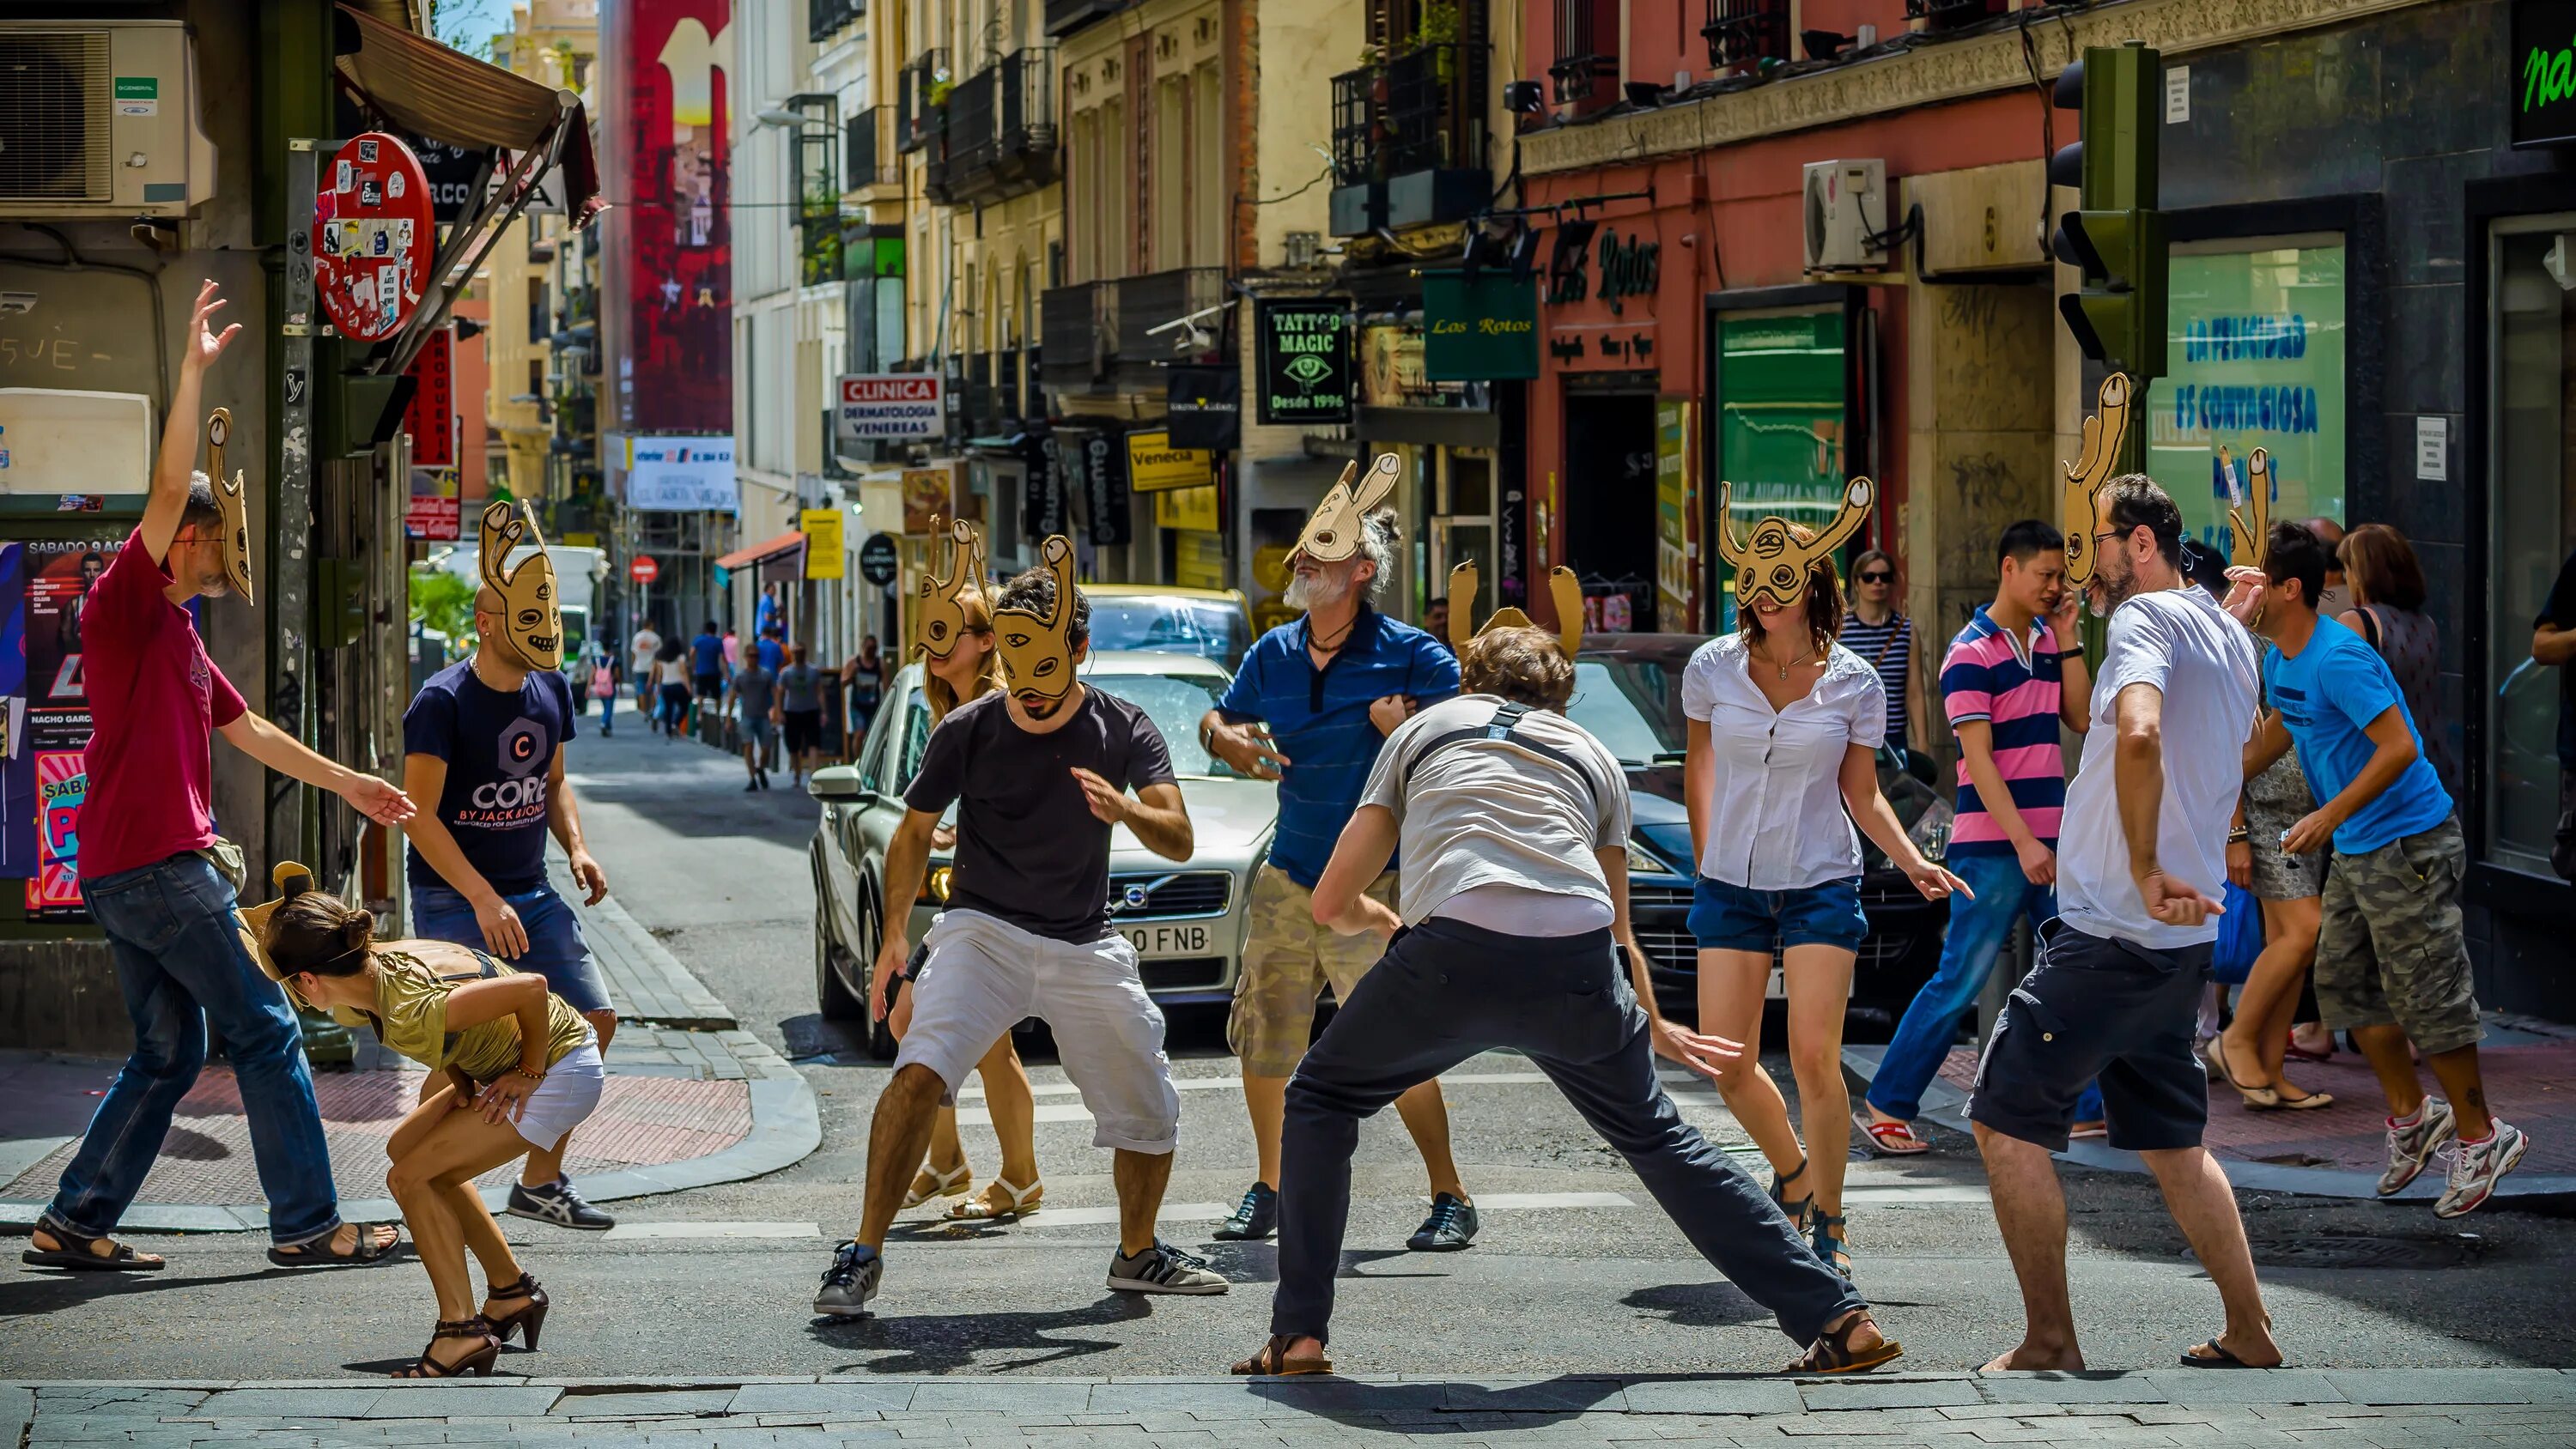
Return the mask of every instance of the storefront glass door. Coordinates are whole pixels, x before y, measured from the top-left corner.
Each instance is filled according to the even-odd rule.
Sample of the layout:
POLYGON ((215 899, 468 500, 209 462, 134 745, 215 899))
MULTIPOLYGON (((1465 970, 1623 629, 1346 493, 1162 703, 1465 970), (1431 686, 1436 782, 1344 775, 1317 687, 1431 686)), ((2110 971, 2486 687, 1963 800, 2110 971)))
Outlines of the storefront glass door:
POLYGON ((2482 706, 2488 710, 2485 855, 2496 864, 2549 876, 2561 763, 2576 745, 2576 720, 2567 691, 2572 666, 2543 667, 2530 658, 2533 621, 2541 615, 2576 546, 2576 410, 2570 407, 2568 359, 2576 353, 2576 295, 2558 281, 2549 261, 2554 248, 2567 265, 2576 265, 2576 214, 2500 221, 2491 235, 2490 475, 2487 678, 2497 682, 2482 706))

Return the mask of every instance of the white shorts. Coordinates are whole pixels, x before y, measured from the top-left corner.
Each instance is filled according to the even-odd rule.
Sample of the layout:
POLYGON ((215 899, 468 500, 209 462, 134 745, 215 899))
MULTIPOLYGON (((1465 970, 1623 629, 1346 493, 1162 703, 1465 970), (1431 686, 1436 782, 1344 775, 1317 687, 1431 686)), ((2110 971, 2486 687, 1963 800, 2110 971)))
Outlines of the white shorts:
POLYGON ((1135 953, 1124 937, 1114 932, 1094 942, 1075 944, 1036 935, 984 913, 952 908, 938 915, 924 941, 928 953, 895 1069, 914 1063, 932 1070, 943 1083, 943 1102, 953 1104, 956 1087, 993 1044, 1021 1020, 1034 1015, 1048 1023, 1065 1069, 1095 1119, 1095 1147, 1167 1155, 1176 1146, 1179 1100, 1164 1051, 1165 1018, 1143 987, 1135 953))
POLYGON ((549 1150, 560 1144, 568 1133, 596 1110, 604 1088, 604 1070, 594 1037, 550 1066, 543 1081, 522 1101, 522 1112, 515 1125, 521 1136, 539 1150, 549 1150))

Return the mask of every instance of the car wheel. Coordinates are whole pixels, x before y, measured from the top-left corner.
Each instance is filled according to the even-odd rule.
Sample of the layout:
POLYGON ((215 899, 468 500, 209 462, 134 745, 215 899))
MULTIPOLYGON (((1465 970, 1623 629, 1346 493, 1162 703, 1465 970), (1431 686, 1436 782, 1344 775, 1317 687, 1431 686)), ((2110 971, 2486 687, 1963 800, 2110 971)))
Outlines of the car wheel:
MULTIPOLYGON (((882 1021, 870 1021, 867 1026, 867 1049, 871 1058, 880 1061, 895 1059, 900 1046, 887 1023, 882 1021)), ((877 925, 877 917, 869 896, 863 894, 861 908, 863 916, 862 930, 867 946, 866 965, 859 974, 871 971, 882 943, 877 925)), ((864 1016, 867 1009, 863 1000, 859 1014, 864 1016)), ((867 890, 863 882, 862 891, 867 890)))
POLYGON ((862 995, 851 990, 841 968, 842 951, 831 935, 827 906, 821 902, 819 893, 814 934, 816 989, 819 1013, 827 1021, 843 1022, 864 1019, 867 1004, 862 995))

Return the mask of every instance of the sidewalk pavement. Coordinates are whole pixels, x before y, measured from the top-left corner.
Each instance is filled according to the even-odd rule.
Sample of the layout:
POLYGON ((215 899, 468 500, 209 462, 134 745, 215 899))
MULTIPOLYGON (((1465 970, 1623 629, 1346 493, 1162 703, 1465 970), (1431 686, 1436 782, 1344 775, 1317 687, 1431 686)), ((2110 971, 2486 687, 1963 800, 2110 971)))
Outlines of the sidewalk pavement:
MULTIPOLYGON (((2253 1111, 2224 1083, 2212 1082, 2206 1142, 2237 1189, 2369 1200, 2385 1163, 2385 1105, 2373 1073, 2357 1054, 2339 1049, 2327 1063, 2289 1062, 2285 1074, 2302 1089, 2333 1094, 2332 1106, 2306 1111, 2253 1111)), ((2490 1014, 2480 1056, 2487 1096, 2497 1115, 2528 1132, 2533 1143, 2522 1165, 2501 1182, 2496 1196, 2536 1207, 2543 1199, 2576 1198, 2576 1039, 2564 1029, 2490 1014)), ((1955 1047, 1923 1097, 1922 1120, 1967 1135, 1966 1104, 1979 1061, 1974 1047, 1955 1047)), ((2060 1158, 2086 1167, 2143 1173, 2139 1158, 2095 1140, 2075 1142, 2060 1158)), ((1846 1046, 1843 1055, 1847 1075, 1864 1091, 1879 1067, 1882 1046, 1846 1046)), ((2441 1172, 2430 1169, 2392 1201, 2429 1202, 2443 1190, 2441 1172)))
POLYGON ((990 1446, 1399 1444, 1584 1446, 1616 1443, 1785 1444, 1817 1437, 1937 1444, 2272 1445, 2320 1440, 2345 1445, 2565 1445, 2576 1430, 2576 1377, 2554 1369, 2194 1371, 2179 1368, 2130 1373, 1877 1375, 1839 1380, 1730 1376, 1467 1381, 1389 1378, 1221 1379, 778 1378, 446 1381, 433 1383, 0 1383, 0 1442, 25 1445, 128 1444, 164 1449, 219 1442, 311 1446, 464 1443, 558 1446, 606 1442, 723 1448, 899 1443, 910 1449, 986 1449, 990 1446))
MULTIPOLYGON (((605 1058, 608 1082, 598 1112, 575 1133, 565 1169, 595 1203, 754 1178, 787 1167, 815 1150, 821 1139, 818 1103, 802 1074, 736 1023, 712 993, 613 898, 582 910, 585 929, 622 1022, 605 1058)), ((209 1066, 179 1106, 163 1152, 121 1225, 129 1230, 210 1232, 264 1230, 268 1224, 236 1081, 227 1066, 209 1066)), ((115 1060, 0 1051, 0 1228, 28 1228, 49 1201, 91 1115, 121 1064, 115 1060)), ((356 1070, 315 1074, 343 1214, 353 1220, 392 1220, 402 1214, 383 1190, 384 1141, 417 1099, 424 1073, 359 1031, 356 1070)), ((487 1200, 499 1208, 517 1171, 515 1163, 480 1179, 487 1200)))

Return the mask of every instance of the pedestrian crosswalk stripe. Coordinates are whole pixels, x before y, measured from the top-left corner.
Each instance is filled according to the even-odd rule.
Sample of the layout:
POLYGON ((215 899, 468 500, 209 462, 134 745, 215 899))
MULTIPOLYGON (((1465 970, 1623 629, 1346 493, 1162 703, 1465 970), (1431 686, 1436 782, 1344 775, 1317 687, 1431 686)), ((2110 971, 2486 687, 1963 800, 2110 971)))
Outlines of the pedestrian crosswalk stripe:
POLYGON ((813 1222, 689 1221, 664 1221, 644 1222, 626 1221, 610 1229, 605 1235, 608 1240, 643 1239, 776 1239, 817 1238, 822 1236, 820 1226, 813 1222))
POLYGON ((1625 1208, 1637 1206, 1632 1200, 1621 1194, 1609 1192, 1544 1192, 1540 1193, 1472 1193, 1472 1202, 1479 1212, 1581 1208, 1625 1208))

